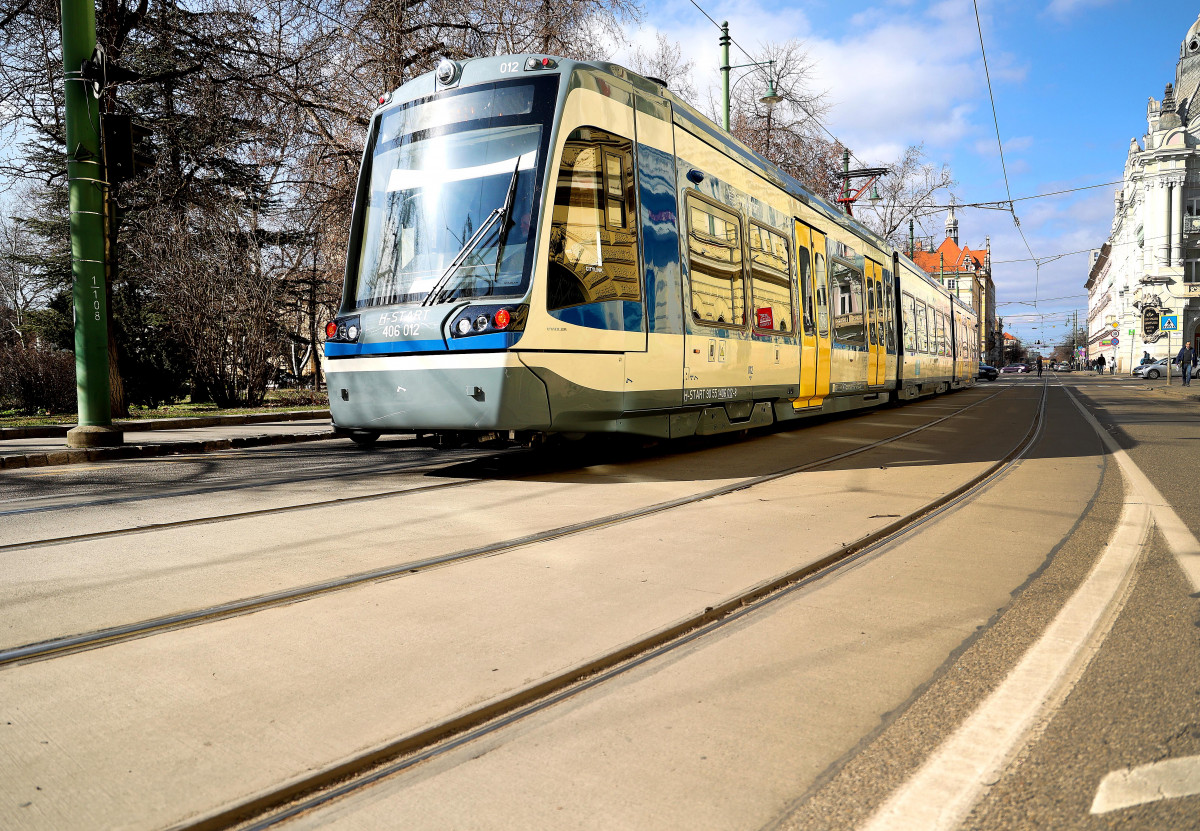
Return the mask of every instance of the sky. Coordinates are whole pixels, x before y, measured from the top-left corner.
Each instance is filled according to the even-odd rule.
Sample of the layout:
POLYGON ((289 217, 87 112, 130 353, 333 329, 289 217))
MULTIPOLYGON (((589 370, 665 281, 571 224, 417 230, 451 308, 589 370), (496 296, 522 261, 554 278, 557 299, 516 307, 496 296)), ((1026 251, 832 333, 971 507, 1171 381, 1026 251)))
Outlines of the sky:
MULTIPOLYGON (((1131 138, 1143 139, 1147 97, 1162 98, 1165 85, 1173 80, 1181 42, 1200 12, 1200 3, 1160 0, 1150 5, 1136 0, 979 0, 979 29, 972 0, 885 0, 862 4, 833 0, 695 0, 715 21, 729 20, 732 38, 753 54, 765 41, 801 40, 815 64, 814 86, 827 92, 832 107, 826 125, 867 166, 894 160, 907 145, 924 143, 929 162, 949 164, 959 185, 952 191, 957 202, 991 202, 1095 185, 1103 187, 1014 203, 1028 249, 1008 212, 959 208, 960 243, 978 249, 991 237, 998 309, 1006 330, 1026 342, 1059 343, 1070 334, 1067 314, 1076 309, 1085 320, 1088 249, 1099 248, 1107 238, 1131 138), (1006 187, 980 46, 981 27, 1007 173, 1006 187)), ((718 31, 689 0, 656 0, 629 39, 635 44, 651 45, 658 30, 681 45, 694 64, 693 81, 701 91, 720 85, 718 31)), ((734 47, 732 64, 747 62, 734 47)))

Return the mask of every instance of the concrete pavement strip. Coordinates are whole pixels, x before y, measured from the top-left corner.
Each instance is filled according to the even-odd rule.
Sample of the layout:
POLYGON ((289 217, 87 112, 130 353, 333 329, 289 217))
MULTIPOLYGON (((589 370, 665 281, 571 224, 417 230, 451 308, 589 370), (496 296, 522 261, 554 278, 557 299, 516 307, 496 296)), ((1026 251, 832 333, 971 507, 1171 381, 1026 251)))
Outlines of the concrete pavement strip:
POLYGON ((171 439, 131 442, 115 448, 69 448, 65 446, 65 433, 72 425, 43 425, 32 428, 0 428, 0 440, 22 441, 39 438, 64 438, 63 447, 41 448, 25 453, 19 445, 0 446, 0 470, 62 465, 121 459, 213 452, 233 449, 323 440, 334 437, 333 429, 311 433, 312 422, 328 419, 328 411, 254 414, 242 416, 217 416, 208 418, 121 422, 117 423, 129 436, 144 432, 193 430, 255 424, 276 425, 280 422, 296 422, 306 428, 306 432, 270 433, 199 439, 171 439), (57 436, 43 431, 52 430, 62 430, 57 436))
MULTIPOLYGON (((120 420, 114 422, 114 426, 128 432, 135 432, 230 426, 288 421, 304 421, 331 417, 329 411, 325 410, 291 410, 274 412, 175 418, 120 420)), ((15 439, 64 437, 76 424, 42 424, 0 428, 0 441, 15 439)))

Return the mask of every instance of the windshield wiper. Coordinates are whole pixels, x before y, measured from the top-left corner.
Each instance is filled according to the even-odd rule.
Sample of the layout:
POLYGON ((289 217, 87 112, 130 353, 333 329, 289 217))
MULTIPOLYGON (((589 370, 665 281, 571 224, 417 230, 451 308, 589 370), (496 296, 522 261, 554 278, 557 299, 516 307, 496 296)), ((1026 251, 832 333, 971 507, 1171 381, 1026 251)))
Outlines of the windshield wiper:
POLYGON ((520 170, 521 156, 518 156, 503 204, 493 210, 472 236, 467 241, 455 256, 443 274, 437 281, 421 304, 423 307, 435 304, 445 286, 487 234, 496 221, 501 219, 506 223, 513 204, 520 170))

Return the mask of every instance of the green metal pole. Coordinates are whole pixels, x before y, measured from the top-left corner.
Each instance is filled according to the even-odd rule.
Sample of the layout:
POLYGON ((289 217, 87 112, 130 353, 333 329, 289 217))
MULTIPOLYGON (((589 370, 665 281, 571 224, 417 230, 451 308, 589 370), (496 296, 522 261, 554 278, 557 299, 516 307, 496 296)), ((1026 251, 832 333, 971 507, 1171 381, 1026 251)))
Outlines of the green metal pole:
POLYGON ((722 34, 719 40, 721 46, 722 56, 721 72, 722 76, 723 113, 723 127, 726 132, 730 132, 730 73, 729 48, 731 40, 729 33, 729 25, 726 20, 721 26, 722 34))
POLYGON ((92 57, 96 43, 95 8, 92 0, 61 0, 61 15, 64 74, 64 102, 75 319, 75 338, 78 426, 67 434, 70 447, 109 446, 122 443, 121 433, 112 428, 109 395, 109 378, 104 197, 105 182, 101 161, 98 101, 82 71, 83 62, 92 57))
POLYGON ((909 220, 909 256, 911 259, 914 255, 915 248, 914 229, 914 221, 911 217, 909 220))
MULTIPOLYGON (((843 202, 845 213, 852 216, 851 205, 848 200, 849 196, 850 180, 848 175, 843 178, 843 186, 842 195, 847 201, 843 202)), ((843 173, 848 174, 849 170, 849 153, 848 148, 844 148, 843 153, 843 173)))

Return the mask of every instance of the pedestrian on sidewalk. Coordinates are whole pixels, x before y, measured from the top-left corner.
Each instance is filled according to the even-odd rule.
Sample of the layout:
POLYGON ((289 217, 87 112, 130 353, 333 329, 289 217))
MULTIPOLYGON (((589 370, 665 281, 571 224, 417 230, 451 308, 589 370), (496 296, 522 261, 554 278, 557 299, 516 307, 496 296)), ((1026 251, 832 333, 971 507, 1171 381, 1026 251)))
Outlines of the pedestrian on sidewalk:
POLYGON ((1043 367, 1043 357, 1039 354, 1037 358, 1037 373, 1038 377, 1042 377, 1043 367))
POLYGON ((1141 361, 1141 365, 1145 365, 1154 362, 1150 356, 1148 351, 1144 351, 1143 357, 1141 361))
POLYGON ((1097 370, 1097 374, 1103 375, 1105 369, 1106 361, 1104 356, 1100 355, 1096 360, 1097 370))
POLYGON ((1176 356, 1176 361, 1180 367, 1182 375, 1182 386, 1190 386, 1193 368, 1195 360, 1195 354, 1190 343, 1185 343, 1176 356))

